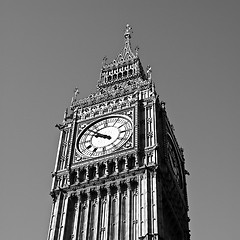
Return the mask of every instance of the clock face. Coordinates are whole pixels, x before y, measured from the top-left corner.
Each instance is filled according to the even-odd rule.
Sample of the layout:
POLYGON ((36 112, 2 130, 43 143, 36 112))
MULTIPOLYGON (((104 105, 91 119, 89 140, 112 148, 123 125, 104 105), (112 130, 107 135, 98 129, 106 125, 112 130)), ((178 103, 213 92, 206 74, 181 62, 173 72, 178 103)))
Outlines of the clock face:
POLYGON ((132 134, 133 129, 132 128, 132 122, 130 118, 126 116, 117 115, 102 118, 90 124, 82 131, 78 137, 77 142, 77 150, 82 154, 86 156, 92 157, 96 157, 111 153, 119 148, 129 139, 132 134))
POLYGON ((172 169, 176 179, 180 187, 182 187, 182 180, 180 167, 177 155, 175 151, 175 149, 173 145, 169 140, 167 143, 168 156, 170 163, 170 165, 172 169))

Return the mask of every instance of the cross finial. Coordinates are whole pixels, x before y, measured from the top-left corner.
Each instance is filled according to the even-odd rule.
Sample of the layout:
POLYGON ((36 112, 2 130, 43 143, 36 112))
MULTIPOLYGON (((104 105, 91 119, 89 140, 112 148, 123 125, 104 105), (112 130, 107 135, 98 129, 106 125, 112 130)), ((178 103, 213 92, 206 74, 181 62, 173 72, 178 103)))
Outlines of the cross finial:
POLYGON ((124 36, 126 39, 130 39, 131 38, 132 28, 129 24, 126 25, 126 29, 124 35, 124 36))

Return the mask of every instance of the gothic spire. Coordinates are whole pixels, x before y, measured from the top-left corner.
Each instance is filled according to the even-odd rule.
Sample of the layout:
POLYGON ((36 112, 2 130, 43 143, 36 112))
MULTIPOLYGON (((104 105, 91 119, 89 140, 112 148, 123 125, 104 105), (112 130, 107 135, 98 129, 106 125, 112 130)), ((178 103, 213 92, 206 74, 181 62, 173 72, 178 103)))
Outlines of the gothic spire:
POLYGON ((115 84, 115 82, 128 80, 134 78, 134 76, 136 76, 141 72, 142 74, 142 68, 139 57, 138 56, 138 52, 139 48, 137 47, 136 46, 135 53, 132 51, 131 44, 131 40, 130 42, 132 31, 133 33, 132 28, 129 24, 127 24, 124 33, 124 45, 122 49, 113 61, 109 63, 107 63, 107 59, 105 56, 102 63, 102 68, 100 74, 100 78, 98 82, 98 87, 102 87, 110 85, 115 84))

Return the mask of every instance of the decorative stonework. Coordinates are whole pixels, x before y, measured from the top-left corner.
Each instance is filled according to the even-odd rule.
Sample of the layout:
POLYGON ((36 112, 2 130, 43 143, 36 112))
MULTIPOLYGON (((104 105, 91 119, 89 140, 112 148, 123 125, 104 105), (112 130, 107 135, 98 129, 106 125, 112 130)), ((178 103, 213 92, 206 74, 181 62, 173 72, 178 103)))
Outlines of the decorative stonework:
POLYGON ((76 87, 71 102, 70 110, 65 110, 62 123, 55 125, 60 131, 60 137, 55 168, 52 174, 53 182, 51 192, 53 203, 48 240, 61 239, 85 239, 133 240, 144 239, 148 240, 159 239, 179 239, 186 240, 190 239, 188 223, 189 219, 187 214, 188 208, 186 188, 186 174, 183 150, 179 146, 174 134, 174 130, 167 117, 165 102, 159 100, 153 80, 152 69, 149 64, 144 72, 138 53, 138 47, 132 52, 131 41, 132 28, 127 24, 124 34, 124 46, 114 60, 109 63, 104 56, 96 91, 84 99, 78 99, 80 91, 76 87), (117 121, 122 118, 127 119, 125 123, 129 127, 124 127, 124 120, 118 126, 117 121), (91 152, 78 150, 80 143, 91 152), (106 152, 103 147, 111 145, 112 151, 106 152), (95 153, 102 147, 102 153, 93 155, 91 151, 95 153), (114 130, 119 131, 119 135, 111 135, 114 130), (169 137, 171 138, 172 148, 169 147, 169 137), (122 132, 122 140, 116 141, 122 132), (114 139, 111 143, 108 139, 114 139), (94 146, 94 141, 98 142, 94 146))
POLYGON ((78 90, 75 90, 75 94, 72 100, 71 105, 71 109, 73 110, 77 107, 82 108, 103 102, 126 95, 132 93, 146 89, 152 84, 151 78, 149 75, 151 71, 150 67, 147 68, 147 76, 146 76, 141 64, 140 60, 138 56, 138 48, 136 48, 136 53, 134 54, 131 48, 131 44, 130 40, 131 36, 131 28, 128 24, 124 35, 125 41, 124 47, 115 59, 111 63, 107 64, 107 59, 108 58, 104 57, 103 65, 101 71, 96 93, 91 94, 89 97, 81 100, 77 100, 78 90))

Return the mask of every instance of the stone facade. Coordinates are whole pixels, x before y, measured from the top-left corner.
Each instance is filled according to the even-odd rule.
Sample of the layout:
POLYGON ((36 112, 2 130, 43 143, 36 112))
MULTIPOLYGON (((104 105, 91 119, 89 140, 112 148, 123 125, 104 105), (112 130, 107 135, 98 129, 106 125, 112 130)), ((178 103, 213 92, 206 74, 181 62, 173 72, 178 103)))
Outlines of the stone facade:
POLYGON ((66 109, 63 122, 56 125, 60 130, 60 137, 55 166, 52 176, 51 194, 53 201, 48 235, 47 240, 140 240, 161 240, 190 240, 186 182, 183 151, 179 146, 175 137, 173 128, 168 119, 164 102, 160 101, 155 89, 152 79, 150 66, 144 71, 138 55, 138 47, 134 54, 131 48, 131 27, 127 25, 124 37, 124 47, 115 60, 110 63, 104 57, 96 92, 85 99, 78 100, 78 90, 77 88, 71 102, 70 113, 66 109))

